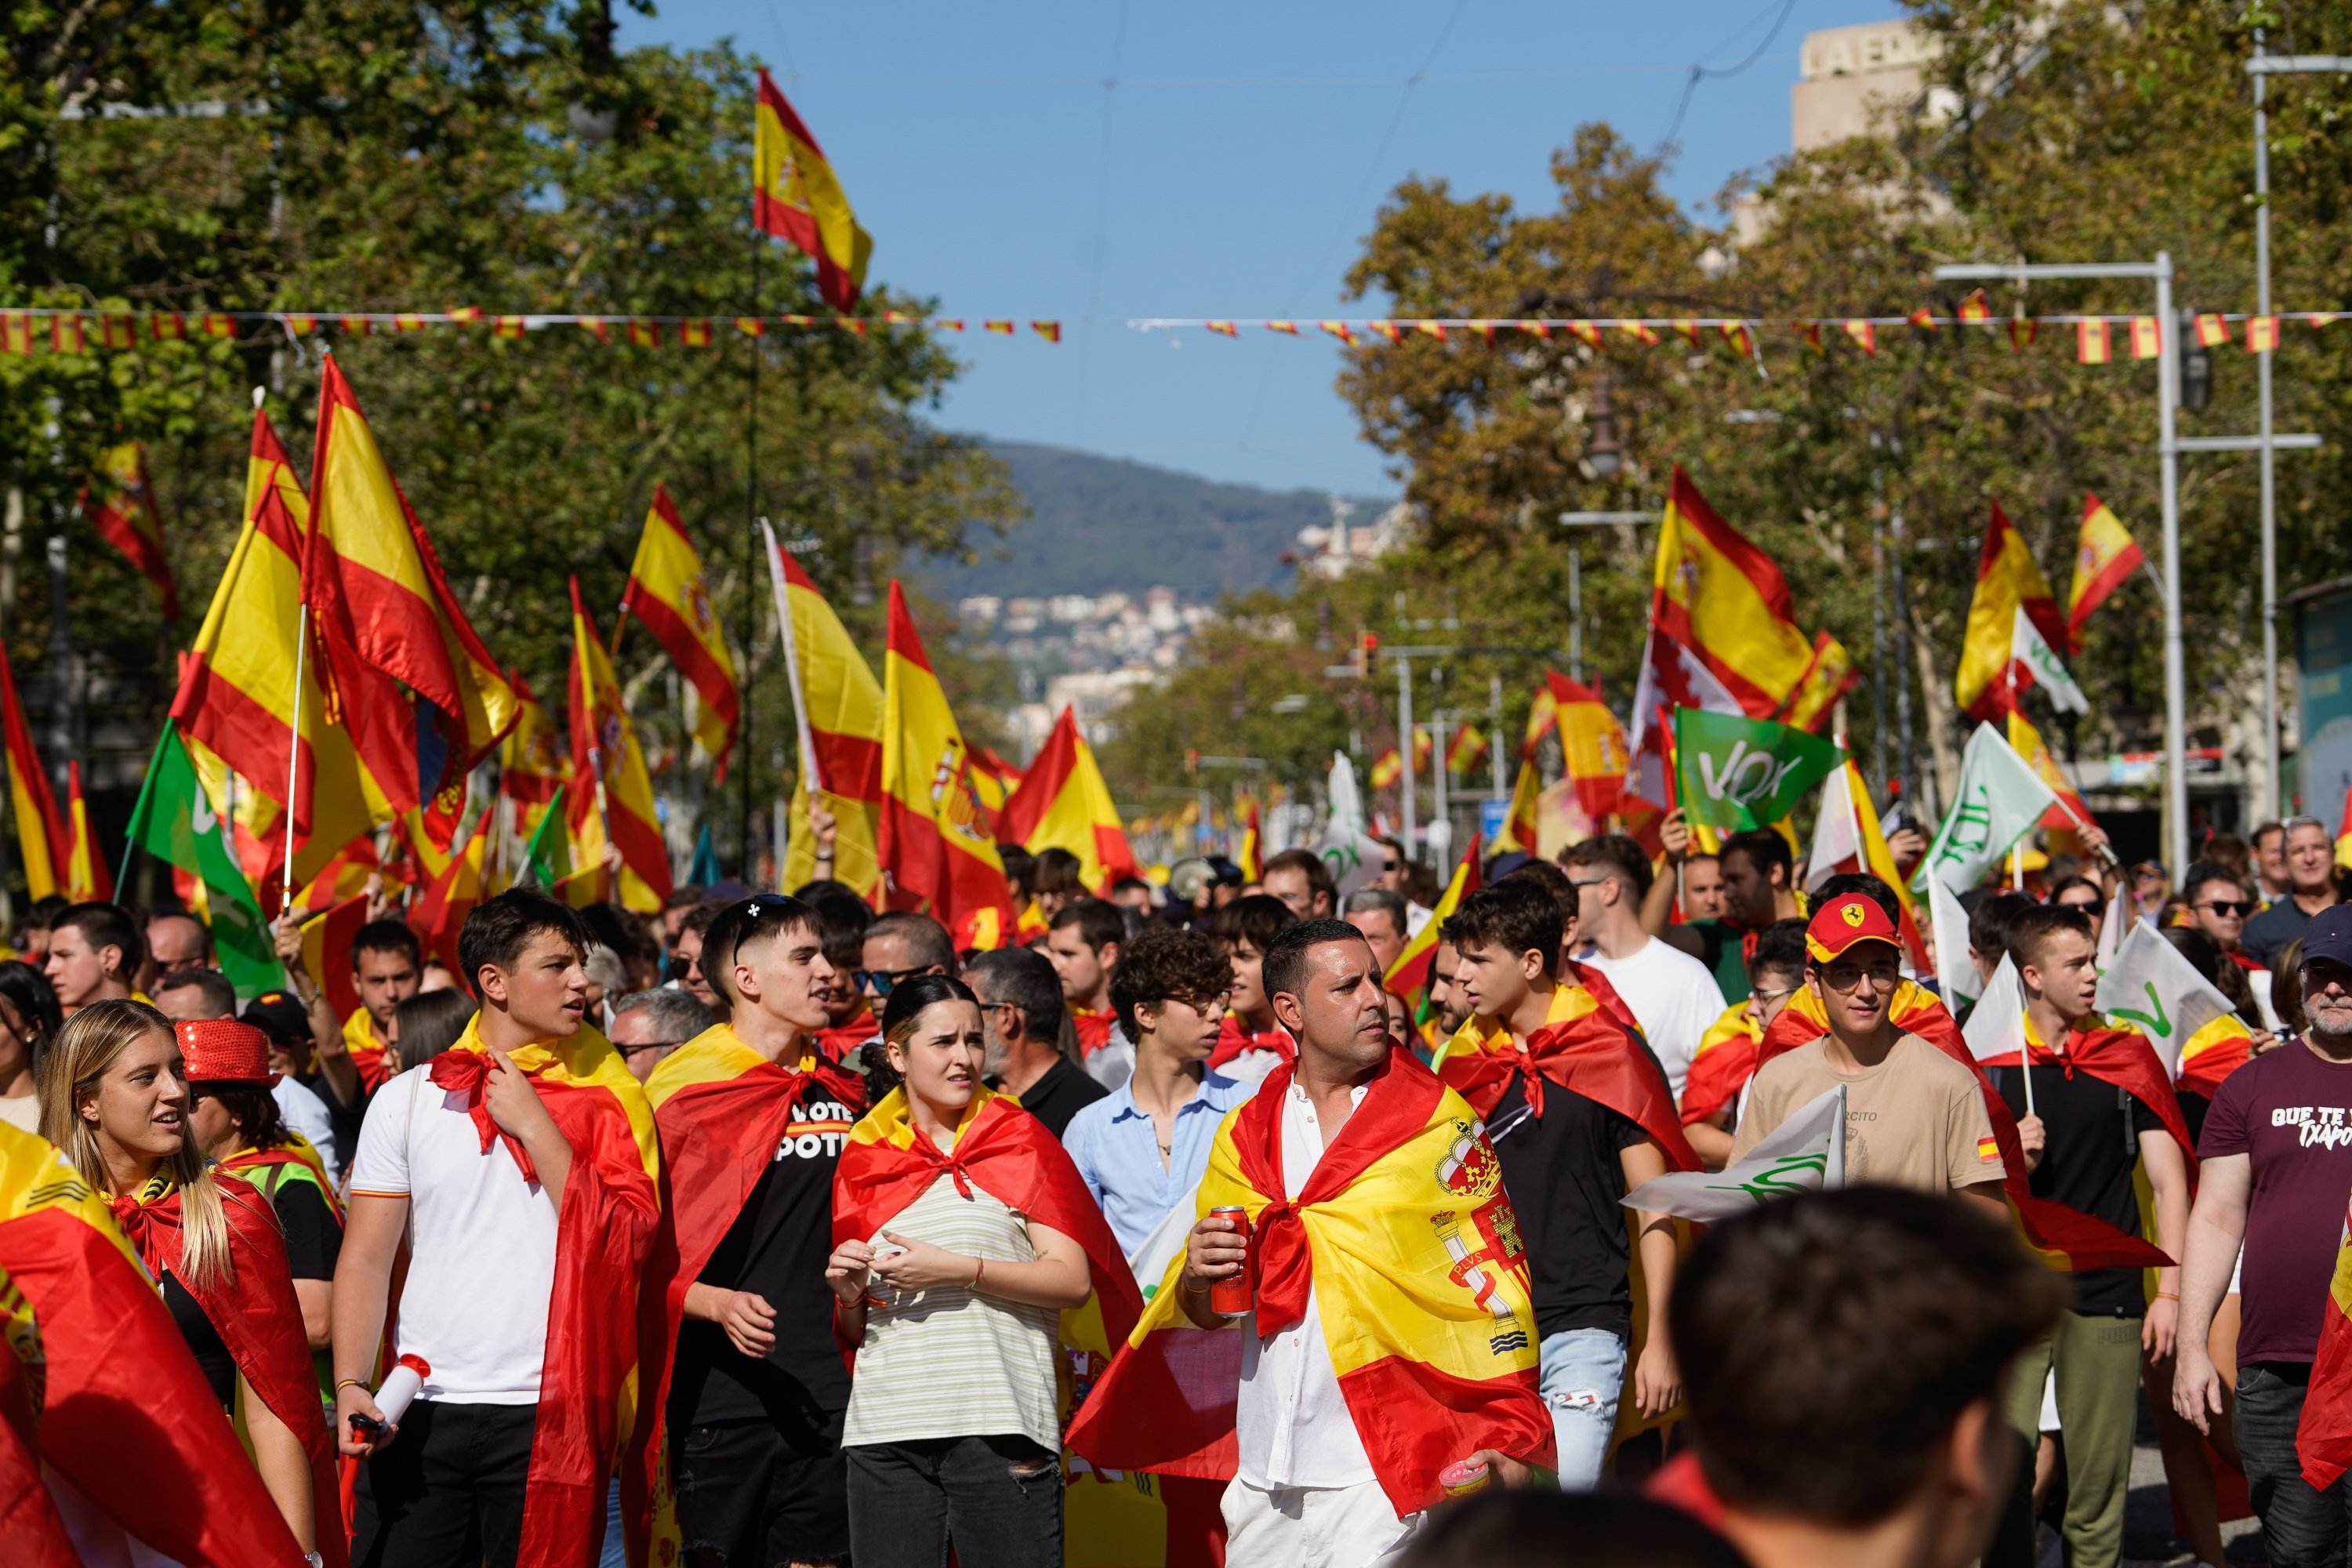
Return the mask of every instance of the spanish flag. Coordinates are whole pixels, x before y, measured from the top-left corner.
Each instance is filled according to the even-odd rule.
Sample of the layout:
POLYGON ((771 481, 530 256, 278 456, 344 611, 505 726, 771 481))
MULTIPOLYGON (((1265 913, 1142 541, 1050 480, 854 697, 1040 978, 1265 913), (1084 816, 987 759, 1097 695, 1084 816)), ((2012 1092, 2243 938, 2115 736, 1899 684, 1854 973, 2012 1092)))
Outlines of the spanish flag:
POLYGON ((1297 1198, 1285 1197, 1278 1134, 1292 1069, 1282 1067, 1220 1126, 1196 1197, 1196 1214, 1238 1205, 1253 1226, 1254 1314, 1237 1328, 1209 1333, 1194 1328, 1181 1309, 1182 1258, 1171 1261, 1146 1311, 1068 1431, 1067 1447, 1097 1467, 1222 1479, 1234 1474, 1241 1334, 1272 1335, 1300 1322, 1311 1289, 1340 1390, 1384 1493, 1401 1519, 1439 1500, 1438 1472, 1481 1447, 1548 1464, 1554 1452, 1552 1426, 1538 1389, 1538 1345, 1519 1227, 1475 1110, 1406 1052, 1392 1052, 1297 1198))
POLYGON ((1538 818, 1542 792, 1541 781, 1533 755, 1522 753, 1502 832, 1498 834, 1491 847, 1496 855, 1513 851, 1532 855, 1538 850, 1539 826, 1538 818))
POLYGON ((2083 632, 2093 611, 2121 585, 2132 571, 2145 563, 2145 554, 2113 511, 2095 494, 2086 493, 2066 615, 2066 647, 2070 653, 2080 653, 2083 632))
POLYGON ((1244 836, 1236 860, 1245 882, 1255 882, 1261 878, 1264 849, 1260 801, 1254 795, 1247 801, 1244 815, 1244 836))
MULTIPOLYGON (((197 1568, 299 1561, 293 1538, 188 1352, 183 1337, 104 1203, 52 1145, 0 1122, 0 1534, 24 1568, 79 1568, 84 1560, 50 1500, 44 1466, 73 1485, 107 1524, 154 1552, 197 1568)), ((339 1518, 320 1543, 340 1562, 345 1536, 339 1518)), ((310 1422, 323 1427, 314 1380, 308 1394, 310 1422)))
MULTIPOLYGON (((1673 473, 1654 570, 1652 630, 1681 647, 1748 717, 1772 719, 1807 730, 1818 729, 1838 697, 1859 679, 1842 646, 1825 631, 1809 641, 1796 624, 1788 584, 1772 560, 1717 514, 1677 465, 1673 473)), ((1668 689, 1657 700, 1663 707, 1713 707, 1688 689, 1668 689)))
POLYGON ((757 228, 797 246, 815 261, 820 294, 836 311, 853 310, 863 287, 872 240, 859 226, 835 172, 814 137, 763 68, 760 69, 755 113, 753 216, 757 228))
MULTIPOLYGON (((625 1451, 644 1374, 664 1351, 640 1339, 638 1286, 660 1218, 659 1159, 654 1115, 639 1084, 604 1037, 584 1026, 571 1037, 528 1046, 508 1055, 530 1083, 573 1152, 558 1218, 554 1277, 524 1497, 519 1568, 572 1568, 593 1562, 604 1524, 606 1485, 619 1456, 633 1563, 642 1564, 651 1528, 652 1481, 625 1451)), ((495 1124, 483 1098, 491 1063, 479 1035, 479 1015, 427 1069, 434 1085, 465 1102, 485 1151, 503 1138, 528 1182, 537 1178, 526 1151, 495 1124)))
POLYGON ((707 587, 702 563, 665 488, 656 485, 621 604, 614 641, 615 651, 627 617, 633 614, 653 635, 697 694, 696 737, 714 763, 713 784, 724 779, 729 753, 740 721, 740 697, 732 659, 707 587))
POLYGON ((1137 864, 1093 751, 1077 728, 1073 710, 1066 705, 1039 752, 997 816, 997 839, 1019 844, 1033 853, 1057 847, 1078 856, 1083 884, 1106 897, 1113 880, 1136 874, 1137 864))
POLYGON ((919 900, 951 931, 979 910, 996 910, 1000 931, 1013 927, 1001 858, 971 777, 971 765, 962 736, 920 641, 898 580, 893 578, 889 594, 881 773, 882 805, 877 854, 901 906, 919 900))
POLYGON ((298 843, 290 883, 310 882, 336 853, 374 825, 366 785, 349 731, 329 722, 318 664, 302 654, 301 574, 310 521, 309 500, 266 413, 257 407, 249 444, 240 532, 183 668, 171 711, 201 772, 211 774, 214 762, 242 780, 241 800, 272 802, 274 813, 238 811, 240 827, 267 852, 262 881, 283 858, 282 813, 290 808, 298 843), (287 798, 289 759, 296 763, 291 798, 287 798))
POLYGON ((2016 612, 2021 607, 2037 631, 2053 647, 2067 646, 2066 630, 2047 583, 2019 533, 1997 504, 1991 507, 1969 614, 1956 680, 1957 702, 1969 716, 1981 720, 1994 719, 2015 706, 2014 691, 2032 682, 2031 672, 2013 678, 2011 668, 2016 612))
MULTIPOLYGON (((667 1184, 670 1196, 654 1239, 638 1304, 646 1343, 659 1347, 659 1360, 648 1367, 652 1397, 640 1403, 630 1441, 639 1476, 666 1476, 667 1405, 687 1290, 699 1277, 788 1138, 824 1139, 836 1153, 866 1104, 863 1079, 820 1054, 809 1053, 789 1067, 766 1058, 721 1022, 665 1057, 646 1083, 646 1094, 668 1164, 667 1184)), ((657 1510, 667 1487, 654 1479, 648 1503, 657 1510)), ((656 1525, 656 1538, 671 1528, 666 1521, 656 1525)))
POLYGON ((1754 1073, 1763 1032, 1757 1023, 1749 1002, 1744 999, 1725 1008, 1704 1033, 1686 1071, 1679 1115, 1685 1128, 1703 1122, 1736 1105, 1739 1094, 1754 1073))
POLYGON ((66 868, 65 895, 70 901, 110 900, 114 894, 114 883, 106 859, 96 842, 83 796, 79 760, 68 762, 68 852, 66 868))
POLYGON ((24 717, 5 644, 0 644, 0 730, 4 730, 13 822, 16 828, 19 863, 26 875, 28 897, 37 900, 59 891, 72 854, 72 842, 24 717))
POLYGON ((470 993, 475 978, 466 974, 458 955, 457 940, 467 918, 486 896, 485 858, 489 836, 486 825, 478 827, 432 879, 407 914, 407 921, 426 953, 439 959, 470 993))
POLYGON ((515 721, 514 691, 455 602, 425 533, 411 512, 335 360, 324 363, 311 487, 313 522, 302 577, 337 712, 331 718, 349 728, 362 759, 393 808, 415 810, 487 756, 515 721))
POLYGON ((2072 831, 2094 821, 2090 809, 2059 766, 2037 728, 2020 711, 2012 710, 2006 716, 2007 739, 2010 744, 2057 797, 2041 818, 2041 826, 2055 831, 2072 831))
POLYGON ((655 912, 672 889, 668 851, 663 839, 643 752, 614 669, 582 603, 577 578, 570 579, 575 654, 570 671, 569 716, 574 775, 571 823, 576 863, 600 864, 603 841, 608 838, 620 854, 620 902, 640 914, 655 912))
POLYGON ((2296 1447, 2303 1477, 2315 1489, 2326 1490, 2352 1465, 2352 1199, 2347 1199, 2347 1216, 2322 1318, 2317 1347, 2297 1428, 2296 1447))
POLYGON ((557 746, 557 732, 545 707, 520 676, 509 676, 517 699, 517 721, 500 745, 499 794, 508 804, 508 830, 518 838, 531 837, 562 786, 563 763, 557 746))
POLYGON ((1466 773, 1486 757, 1489 748, 1488 740, 1474 723, 1466 721, 1458 726, 1448 745, 1445 761, 1448 769, 1456 773, 1466 773))
POLYGON ((1386 790, 1396 786, 1402 774, 1402 761, 1399 750, 1392 746, 1384 751, 1371 762, 1367 775, 1369 787, 1375 790, 1386 790))
POLYGON ((2175 1080, 2179 1092, 2194 1093, 2210 1099, 2225 1078, 2251 1058, 2252 1031, 2233 1014, 2224 1014, 2209 1021, 2183 1043, 2175 1080))
POLYGON ((132 442, 110 447, 100 456, 100 474, 81 492, 80 506, 96 529, 156 590, 166 623, 180 618, 176 587, 163 540, 160 517, 142 445, 132 442))
POLYGON ((1566 767, 1580 807, 1597 821, 1621 809, 1630 756, 1623 727, 1594 691, 1554 671, 1546 670, 1546 683, 1552 699, 1566 767))
POLYGON ((278 1223, 268 1199, 238 1176, 214 1172, 228 1231, 228 1266, 220 1277, 201 1287, 188 1280, 183 1267, 182 1191, 168 1175, 158 1175, 138 1193, 114 1200, 112 1215, 150 1274, 159 1279, 167 1272, 179 1277, 226 1347, 241 1379, 299 1441, 309 1459, 316 1549, 328 1563, 340 1566, 348 1560, 336 1477, 335 1447, 320 1407, 317 1378, 278 1223))
MULTIPOLYGON (((797 560, 771 541, 770 554, 782 644, 803 739, 803 766, 795 777, 790 820, 805 824, 811 800, 821 795, 835 819, 834 876, 877 903, 880 875, 877 847, 882 796, 884 690, 840 619, 797 560)), ((814 876, 814 848, 808 834, 795 830, 787 841, 782 886, 800 887, 814 876)))
POLYGON ((1402 950, 1383 975, 1383 988, 1414 1004, 1425 999, 1443 925, 1457 911, 1463 900, 1481 886, 1481 843, 1475 831, 1470 837, 1463 855, 1431 915, 1402 950))

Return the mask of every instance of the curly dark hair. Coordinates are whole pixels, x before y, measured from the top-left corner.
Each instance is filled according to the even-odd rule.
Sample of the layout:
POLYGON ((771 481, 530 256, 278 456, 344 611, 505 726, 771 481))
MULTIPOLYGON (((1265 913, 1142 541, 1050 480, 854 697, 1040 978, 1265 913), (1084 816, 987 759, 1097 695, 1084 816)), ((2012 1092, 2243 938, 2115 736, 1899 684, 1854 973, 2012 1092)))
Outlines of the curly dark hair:
POLYGON ((1228 992, 1234 980, 1231 962, 1219 943, 1205 933, 1187 927, 1158 926, 1148 929, 1121 949, 1119 961, 1111 976, 1109 1000, 1129 1041, 1140 1039, 1136 1010, 1141 1005, 1178 1000, 1203 1006, 1228 992))

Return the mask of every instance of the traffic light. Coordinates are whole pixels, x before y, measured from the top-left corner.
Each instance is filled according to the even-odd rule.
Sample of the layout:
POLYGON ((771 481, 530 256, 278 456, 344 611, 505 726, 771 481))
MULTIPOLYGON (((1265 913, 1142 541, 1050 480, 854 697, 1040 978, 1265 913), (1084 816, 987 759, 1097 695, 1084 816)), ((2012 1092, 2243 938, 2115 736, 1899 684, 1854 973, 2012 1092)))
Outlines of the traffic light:
POLYGON ((2210 352, 2199 337, 2194 312, 2184 310, 2179 313, 2178 340, 2179 359, 2179 380, 2180 405, 2187 411, 2201 411, 2210 404, 2212 385, 2212 364, 2210 352))
POLYGON ((1367 630, 1360 632, 1354 653, 1354 662, 1357 675, 1360 679, 1370 679, 1374 673, 1378 659, 1379 639, 1377 634, 1367 630))

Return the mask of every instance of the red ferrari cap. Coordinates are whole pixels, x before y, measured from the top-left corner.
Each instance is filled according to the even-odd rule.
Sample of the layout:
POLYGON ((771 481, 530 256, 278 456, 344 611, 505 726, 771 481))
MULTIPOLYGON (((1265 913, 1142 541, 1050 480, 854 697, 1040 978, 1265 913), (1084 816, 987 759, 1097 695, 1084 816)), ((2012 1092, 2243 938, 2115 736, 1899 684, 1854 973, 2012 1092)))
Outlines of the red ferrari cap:
POLYGON ((1881 907, 1873 899, 1858 894, 1849 894, 1830 902, 1813 912, 1806 931, 1807 949, 1814 962, 1829 963, 1859 942, 1875 941, 1899 946, 1898 934, 1881 907))
POLYGON ((226 1082, 274 1086, 280 1075, 270 1070, 268 1060, 268 1037, 260 1029, 231 1018, 175 1021, 173 1029, 182 1050, 186 1078, 193 1082, 226 1082))

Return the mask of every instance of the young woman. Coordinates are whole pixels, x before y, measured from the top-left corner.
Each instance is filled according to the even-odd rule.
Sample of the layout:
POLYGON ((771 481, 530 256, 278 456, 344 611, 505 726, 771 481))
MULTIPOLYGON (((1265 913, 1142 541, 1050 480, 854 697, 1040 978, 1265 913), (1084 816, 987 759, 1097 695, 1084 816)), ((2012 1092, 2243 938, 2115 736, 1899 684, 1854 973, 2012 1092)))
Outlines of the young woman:
POLYGON ((191 1096, 179 1043, 164 1016, 146 1004, 114 998, 89 1004, 61 1028, 42 1066, 43 1134, 63 1151, 90 1186, 111 1197, 118 1221, 161 1287, 163 1297, 222 1407, 241 1416, 260 1478, 310 1562, 342 1563, 344 1551, 328 1440, 283 1242, 266 1200, 240 1178, 211 1172, 189 1131, 191 1096))
POLYGON ((396 1005, 390 1034, 391 1047, 396 1059, 395 1072, 426 1066, 457 1041, 478 1009, 471 995, 457 989, 420 993, 396 1005))
POLYGON ((37 1091, 38 1062, 62 1024, 54 991, 46 977, 28 963, 0 961, 0 1120, 24 1131, 38 1133, 40 1127, 39 1100, 37 1091))
POLYGON ((1118 1343, 1131 1325, 1139 1301, 1116 1243, 1066 1156, 1035 1118, 982 1087, 983 1028, 974 993, 954 978, 927 974, 898 983, 886 1002, 881 1028, 887 1065, 903 1081, 853 1129, 835 1176, 834 1248, 827 1268, 840 1337, 858 1349, 843 1438, 848 1470, 851 1558, 861 1568, 937 1568, 951 1547, 964 1568, 1056 1568, 1064 1556, 1056 1373, 1057 1315, 1101 1294, 1104 1320, 1118 1343))
POLYGON ((272 1092, 278 1075, 268 1068, 268 1037, 254 1026, 226 1018, 178 1023, 174 1027, 192 1100, 186 1118, 193 1143, 217 1172, 232 1173, 251 1184, 268 1200, 279 1224, 308 1342, 315 1353, 328 1349, 332 1279, 341 1237, 341 1208, 314 1149, 285 1124, 272 1092))

